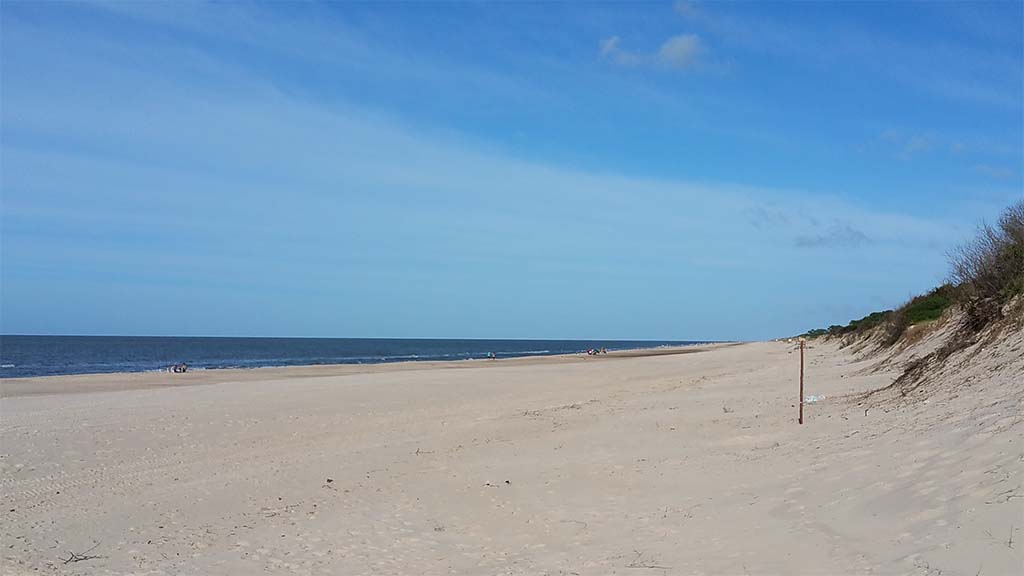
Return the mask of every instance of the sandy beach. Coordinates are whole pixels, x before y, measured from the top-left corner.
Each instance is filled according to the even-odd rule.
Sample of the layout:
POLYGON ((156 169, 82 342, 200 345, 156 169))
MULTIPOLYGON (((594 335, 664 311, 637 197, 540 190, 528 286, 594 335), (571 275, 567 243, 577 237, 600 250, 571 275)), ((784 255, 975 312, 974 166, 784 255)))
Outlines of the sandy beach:
POLYGON ((0 0, 0 576, 1024 576, 1024 0, 312 1, 0 0))
POLYGON ((1024 445, 1018 363, 988 365, 967 394, 953 393, 911 404, 862 399, 858 393, 888 385, 896 372, 868 370, 874 364, 832 344, 811 344, 807 359, 807 394, 823 398, 807 406, 805 426, 796 425, 798 356, 792 343, 772 342, 690 348, 685 354, 616 353, 602 358, 569 357, 469 362, 291 368, 197 373, 85 376, 3 381, 0 475, 3 489, 2 574, 838 574, 1015 574, 1024 564, 1024 445))

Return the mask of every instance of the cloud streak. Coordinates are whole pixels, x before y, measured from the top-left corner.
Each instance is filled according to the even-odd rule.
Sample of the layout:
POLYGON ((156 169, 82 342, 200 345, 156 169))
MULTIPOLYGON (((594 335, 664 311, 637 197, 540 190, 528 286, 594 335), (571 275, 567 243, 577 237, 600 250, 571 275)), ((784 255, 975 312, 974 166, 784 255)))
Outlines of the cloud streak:
POLYGON ((848 224, 842 223, 836 223, 824 232, 816 234, 808 234, 797 236, 794 241, 794 245, 801 248, 855 248, 863 246, 871 242, 870 238, 862 231, 848 224))
POLYGON ((1010 180, 1015 176, 1016 172, 1008 167, 1002 166, 996 166, 988 164, 978 164, 974 166, 975 171, 994 179, 1001 180, 1010 180))
POLYGON ((628 50, 622 47, 622 39, 618 36, 613 36, 603 39, 600 43, 600 55, 605 59, 619 65, 628 66, 649 65, 678 70, 686 70, 694 68, 701 62, 706 50, 699 36, 695 34, 681 34, 669 38, 664 41, 656 51, 648 53, 628 50))
POLYGON ((676 14, 685 18, 693 18, 698 16, 701 12, 697 2, 693 0, 677 0, 673 5, 673 9, 676 14))
POLYGON ((665 41, 658 51, 658 61, 662 64, 671 68, 682 69, 691 68, 696 64, 704 49, 699 37, 694 34, 683 34, 671 38, 665 41))
POLYGON ((880 134, 880 139, 895 150, 896 157, 904 160, 908 160, 918 155, 932 151, 938 146, 938 140, 933 134, 907 133, 894 129, 887 129, 880 134))

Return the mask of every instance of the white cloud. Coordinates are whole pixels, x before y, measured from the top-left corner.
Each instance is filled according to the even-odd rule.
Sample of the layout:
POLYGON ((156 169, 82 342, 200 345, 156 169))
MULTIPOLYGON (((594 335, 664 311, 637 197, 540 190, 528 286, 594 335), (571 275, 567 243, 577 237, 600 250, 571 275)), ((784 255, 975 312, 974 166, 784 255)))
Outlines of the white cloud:
POLYGON ((700 38, 695 34, 681 34, 670 38, 663 43, 656 53, 645 53, 623 49, 621 38, 617 35, 603 39, 600 43, 600 55, 604 58, 619 65, 632 66, 643 64, 657 65, 680 70, 691 68, 697 64, 705 50, 700 38))
POLYGON ((606 56, 614 53, 619 50, 619 45, 621 40, 619 36, 612 36, 601 41, 601 54, 606 56))
POLYGON ((689 68, 695 64, 704 50, 698 36, 694 34, 683 34, 671 38, 664 42, 658 52, 658 59, 661 64, 674 68, 681 69, 689 68))
POLYGON ((674 4, 674 10, 677 14, 686 18, 692 18, 698 16, 700 12, 697 1, 691 0, 677 0, 674 4))
POLYGON ((643 56, 635 52, 625 50, 621 48, 621 40, 619 36, 612 36, 601 41, 600 46, 600 50, 601 56, 619 65, 629 66, 636 65, 642 62, 643 56))

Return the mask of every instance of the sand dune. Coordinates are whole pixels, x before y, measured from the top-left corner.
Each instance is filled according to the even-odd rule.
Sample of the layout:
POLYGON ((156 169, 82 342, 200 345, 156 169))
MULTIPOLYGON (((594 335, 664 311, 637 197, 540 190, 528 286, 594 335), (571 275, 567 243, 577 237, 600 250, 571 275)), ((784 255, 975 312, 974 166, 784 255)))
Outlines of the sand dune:
POLYGON ((855 574, 1016 574, 1024 561, 1024 426, 1021 419, 1019 337, 995 352, 965 390, 953 386, 927 402, 861 401, 855 393, 887 385, 896 375, 833 345, 817 344, 808 349, 807 393, 825 398, 808 406, 805 426, 795 424, 797 354, 789 343, 755 343, 677 355, 383 366, 365 370, 332 367, 208 374, 186 386, 164 374, 139 384, 138 376, 78 377, 38 380, 46 394, 25 395, 32 382, 2 383, 3 569, 4 574, 855 574))

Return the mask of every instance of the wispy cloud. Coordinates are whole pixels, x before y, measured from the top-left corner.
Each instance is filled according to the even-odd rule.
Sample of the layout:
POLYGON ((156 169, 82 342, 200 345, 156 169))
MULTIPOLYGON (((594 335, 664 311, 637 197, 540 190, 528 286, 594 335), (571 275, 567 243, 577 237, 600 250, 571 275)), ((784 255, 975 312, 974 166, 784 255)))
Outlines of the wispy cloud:
POLYGON ((886 129, 881 133, 879 137, 882 142, 890 146, 896 156, 901 159, 906 160, 910 159, 917 155, 934 150, 938 144, 937 138, 933 134, 908 133, 895 129, 886 129))
POLYGON ((802 248, 812 248, 837 247, 842 248, 859 247, 871 242, 870 238, 862 231, 846 223, 835 223, 825 231, 815 234, 797 236, 794 241, 795 246, 802 248))
MULTIPOLYGON (((1001 26, 999 31, 1016 39, 1016 52, 993 52, 959 42, 933 39, 927 43, 913 42, 899 36, 889 36, 845 22, 811 27, 780 17, 729 9, 728 3, 698 8, 688 3, 676 4, 676 11, 707 36, 717 39, 723 46, 761 53, 768 52, 791 55, 802 62, 828 68, 856 66, 865 76, 877 81, 901 85, 905 89, 936 98, 978 104, 1005 109, 1019 109, 1022 95, 1022 71, 1019 55, 1019 27, 1001 26)), ((989 19, 985 26, 993 26, 989 19)))
POLYGON ((706 50, 700 38, 695 34, 680 34, 665 40, 656 51, 648 53, 623 49, 620 36, 613 36, 603 39, 600 43, 600 55, 607 60, 619 65, 634 66, 645 64, 680 70, 690 69, 699 64, 706 50))
POLYGON ((692 67, 697 61, 704 49, 699 37, 694 34, 683 34, 671 38, 664 42, 658 52, 658 61, 664 65, 672 68, 683 69, 692 67))
MULTIPOLYGON (((878 149, 898 159, 906 161, 924 156, 944 155, 964 161, 980 156, 987 157, 1018 157, 1020 153, 1019 148, 1003 145, 985 138, 975 138, 943 134, 932 130, 918 131, 896 128, 887 128, 879 133, 875 141, 862 148, 867 149, 873 148, 878 149)), ((994 177, 1005 176, 1005 170, 992 169, 996 164, 982 162, 972 166, 975 171, 994 177)))
POLYGON ((791 222, 791 218, 784 212, 774 207, 757 206, 753 206, 744 210, 744 214, 748 217, 750 224, 756 228, 761 228, 768 229, 787 225, 791 222))
POLYGON ((1016 172, 1008 167, 1002 166, 996 166, 988 164, 978 164, 974 166, 975 171, 991 178, 1002 180, 1007 180, 1011 179, 1015 176, 1016 172))
POLYGON ((686 18, 693 18, 700 14, 701 11, 698 4, 695 0, 678 0, 673 4, 673 9, 675 13, 686 18))
POLYGON ((618 36, 611 36, 601 41, 600 46, 600 52, 601 56, 619 65, 630 66, 639 64, 643 61, 643 56, 637 53, 625 50, 621 46, 621 38, 618 36))

